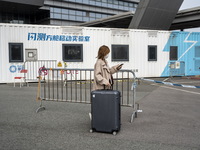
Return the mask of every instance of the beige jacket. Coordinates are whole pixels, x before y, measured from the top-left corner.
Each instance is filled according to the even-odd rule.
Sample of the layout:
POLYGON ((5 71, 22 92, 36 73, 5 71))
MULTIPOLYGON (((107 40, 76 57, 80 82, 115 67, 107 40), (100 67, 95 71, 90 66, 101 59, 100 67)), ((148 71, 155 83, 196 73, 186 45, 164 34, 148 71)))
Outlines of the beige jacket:
MULTIPOLYGON (((94 67, 94 82, 92 91, 93 90, 104 89, 104 85, 108 82, 110 81, 108 80, 112 80, 111 78, 111 74, 113 74, 117 72, 118 71, 117 68, 118 65, 114 66, 110 68, 109 67, 107 62, 105 59, 105 63, 102 59, 98 59, 96 62, 95 66, 94 67)), ((110 87, 106 86, 105 89, 110 89, 110 87)))

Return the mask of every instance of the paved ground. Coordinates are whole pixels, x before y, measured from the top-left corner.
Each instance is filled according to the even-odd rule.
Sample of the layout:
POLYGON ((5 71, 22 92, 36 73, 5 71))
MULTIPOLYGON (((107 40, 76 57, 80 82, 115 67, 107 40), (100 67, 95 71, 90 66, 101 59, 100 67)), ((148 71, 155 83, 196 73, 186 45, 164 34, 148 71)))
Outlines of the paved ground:
MULTIPOLYGON (((130 150, 134 149, 143 150, 200 150, 200 89, 193 89, 178 87, 161 85, 148 82, 141 82, 137 89, 137 99, 140 103, 140 108, 144 111, 138 114, 138 118, 135 119, 133 123, 129 123, 130 116, 132 111, 131 108, 122 107, 122 129, 115 137, 111 134, 97 133, 89 133, 90 125, 88 114, 90 111, 90 104, 83 104, 60 102, 43 102, 47 110, 37 113, 35 112, 41 102, 36 102, 37 85, 31 83, 30 87, 17 87, 13 88, 11 84, 0 84, 0 149, 3 150, 55 150, 95 150, 130 150)), ((193 85, 200 85, 200 80, 174 78, 170 82, 193 85)), ((158 80, 163 80, 165 79, 159 78, 158 80)))

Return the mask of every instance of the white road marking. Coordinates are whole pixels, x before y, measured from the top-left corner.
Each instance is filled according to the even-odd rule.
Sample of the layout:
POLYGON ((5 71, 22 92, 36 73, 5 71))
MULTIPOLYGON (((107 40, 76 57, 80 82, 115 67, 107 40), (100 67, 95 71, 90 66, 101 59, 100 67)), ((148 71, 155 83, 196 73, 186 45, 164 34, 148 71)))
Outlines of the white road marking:
POLYGON ((160 86, 160 87, 167 88, 175 90, 189 93, 194 94, 200 95, 200 93, 196 92, 189 91, 175 88, 171 87, 164 86, 160 86))
POLYGON ((200 93, 196 92, 189 91, 175 88, 166 86, 160 86, 157 84, 150 84, 152 85, 161 87, 166 88, 167 88, 179 91, 187 92, 188 93, 200 95, 200 93))

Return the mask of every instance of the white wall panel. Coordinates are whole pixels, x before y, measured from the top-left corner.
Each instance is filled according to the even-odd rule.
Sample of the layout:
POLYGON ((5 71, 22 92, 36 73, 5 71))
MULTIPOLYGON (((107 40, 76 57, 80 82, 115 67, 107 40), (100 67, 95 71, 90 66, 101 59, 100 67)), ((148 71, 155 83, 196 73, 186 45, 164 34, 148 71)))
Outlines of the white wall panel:
MULTIPOLYGON (((3 52, 3 48, 1 42, 0 43, 0 84, 2 82, 3 72, 3 58, 2 54, 3 52)), ((1 34, 3 29, 0 24, 0 41, 4 40, 2 38, 3 35, 1 34)))
POLYGON ((120 62, 122 61, 112 62, 111 59, 111 52, 108 61, 111 66, 119 64, 124 63, 123 69, 130 69, 135 71, 137 77, 156 77, 160 76, 169 59, 169 52, 162 52, 171 32, 165 31, 156 31, 121 29, 100 28, 74 27, 47 26, 37 25, 26 25, 0 24, 0 56, 1 60, 0 67, 3 69, 0 69, 1 76, 0 79, 0 83, 5 82, 13 82, 13 77, 19 75, 19 73, 11 73, 9 69, 11 65, 19 66, 24 64, 22 63, 9 63, 9 56, 8 43, 23 43, 24 55, 24 62, 25 60, 25 49, 37 49, 38 55, 38 60, 53 60, 62 61, 62 44, 71 44, 69 43, 83 44, 83 62, 67 62, 69 68, 93 68, 96 61, 96 57, 100 46, 105 45, 109 46, 110 50, 112 44, 118 44, 129 45, 129 61, 120 62), (45 33, 48 35, 69 35, 86 36, 90 36, 90 42, 83 42, 75 41, 77 42, 67 41, 38 41, 28 40, 28 33, 45 33), (157 45, 157 61, 148 61, 148 45, 157 45))

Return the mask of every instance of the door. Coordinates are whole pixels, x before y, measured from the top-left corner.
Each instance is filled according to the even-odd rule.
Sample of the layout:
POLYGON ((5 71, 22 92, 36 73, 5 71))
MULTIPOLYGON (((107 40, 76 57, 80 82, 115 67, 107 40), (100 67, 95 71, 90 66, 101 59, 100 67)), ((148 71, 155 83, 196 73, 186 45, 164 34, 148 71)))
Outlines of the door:
POLYGON ((196 46, 195 48, 194 57, 194 71, 195 75, 200 75, 200 46, 196 46))
POLYGON ((169 71, 169 75, 172 76, 181 76, 185 75, 185 62, 183 61, 178 61, 178 46, 170 46, 169 61, 170 59, 169 63, 169 67, 170 67, 169 71))

